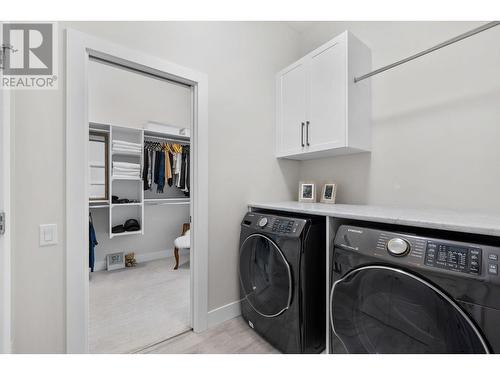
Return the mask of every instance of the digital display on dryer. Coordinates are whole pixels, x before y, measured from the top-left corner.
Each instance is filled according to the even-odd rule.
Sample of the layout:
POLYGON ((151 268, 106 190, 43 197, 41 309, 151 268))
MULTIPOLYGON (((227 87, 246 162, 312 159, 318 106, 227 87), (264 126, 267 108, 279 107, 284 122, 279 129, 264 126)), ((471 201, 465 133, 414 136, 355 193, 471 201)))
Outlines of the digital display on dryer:
POLYGON ((474 274, 480 274, 481 256, 481 250, 438 243, 430 241, 427 245, 425 261, 426 265, 445 269, 474 274))
POLYGON ((465 270, 467 263, 468 249, 466 248, 458 247, 444 246, 443 252, 446 254, 446 262, 448 266, 454 268, 458 268, 462 270, 465 270))

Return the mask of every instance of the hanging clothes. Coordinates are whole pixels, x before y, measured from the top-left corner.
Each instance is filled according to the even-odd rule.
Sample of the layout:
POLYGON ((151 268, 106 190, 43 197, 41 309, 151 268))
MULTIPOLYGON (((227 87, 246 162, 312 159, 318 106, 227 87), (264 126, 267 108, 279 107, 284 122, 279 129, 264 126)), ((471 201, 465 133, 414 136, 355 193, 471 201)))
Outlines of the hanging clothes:
POLYGON ((190 190, 190 148, 188 145, 187 150, 187 156, 186 161, 187 165, 186 182, 186 194, 189 198, 190 190))
POLYGON ((169 186, 173 186, 173 156, 174 154, 170 152, 169 155, 170 166, 169 171, 170 177, 169 182, 169 186))
POLYGON ((172 166, 171 159, 170 146, 169 144, 165 144, 164 148, 165 164, 165 178, 169 186, 172 186, 172 175, 171 164, 172 166))
POLYGON ((149 190, 152 191, 154 167, 154 152, 153 150, 149 150, 148 157, 149 162, 148 169, 148 182, 149 190))
POLYGON ((176 143, 163 143, 146 141, 144 148, 144 168, 141 174, 143 181, 143 189, 153 191, 153 185, 156 185, 156 193, 164 193, 165 185, 178 187, 186 196, 189 196, 190 184, 189 180, 190 166, 190 149, 189 145, 183 146, 176 143))
POLYGON ((177 168, 177 159, 178 155, 177 153, 173 153, 172 156, 172 168, 173 182, 173 186, 177 186, 178 177, 177 168))
POLYGON ((154 177, 153 181, 157 186, 159 183, 159 164, 160 153, 159 151, 155 151, 154 156, 155 160, 154 165, 154 177))
POLYGON ((165 155, 163 151, 159 151, 157 152, 158 156, 158 172, 157 193, 162 193, 164 192, 165 180, 165 155))
POLYGON ((144 163, 142 172, 143 186, 143 190, 147 190, 150 189, 149 178, 148 180, 149 166, 149 151, 147 147, 147 145, 144 146, 143 155, 144 163))
POLYGON ((185 187, 185 175, 186 171, 185 166, 185 147, 181 155, 181 165, 179 181, 178 188, 180 188, 182 191, 185 187))
POLYGON ((174 149, 176 153, 175 156, 174 174, 175 176, 175 186, 179 188, 180 188, 181 180, 182 160, 182 151, 183 147, 180 145, 174 145, 176 146, 174 149))
POLYGON ((189 175, 190 167, 189 169, 190 154, 190 150, 189 146, 184 146, 182 149, 182 161, 180 177, 180 184, 179 188, 187 195, 189 195, 189 175))
POLYGON ((89 267, 91 270, 91 272, 94 272, 95 260, 95 246, 98 245, 94 228, 93 223, 92 217, 93 216, 89 215, 89 267))

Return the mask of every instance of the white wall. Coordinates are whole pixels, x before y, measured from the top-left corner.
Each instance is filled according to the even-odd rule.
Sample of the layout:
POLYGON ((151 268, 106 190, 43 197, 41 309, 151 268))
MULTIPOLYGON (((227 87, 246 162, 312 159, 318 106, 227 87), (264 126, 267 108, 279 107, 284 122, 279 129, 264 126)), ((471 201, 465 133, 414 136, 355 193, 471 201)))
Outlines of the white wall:
MULTIPOLYGON (((92 59, 89 66, 89 119, 93 122, 140 128, 149 121, 154 121, 175 126, 179 128, 190 128, 192 108, 191 103, 191 91, 189 87, 177 84, 92 59)), ((134 252, 139 259, 148 259, 152 256, 173 256, 173 241, 181 234, 182 224, 189 221, 189 205, 168 205, 156 206, 146 205, 144 212, 144 235, 109 238, 109 209, 92 209, 92 213, 98 244, 95 249, 96 263, 97 267, 105 261, 105 255, 116 251, 134 252)), ((150 198, 162 198, 166 196, 184 196, 178 188, 166 185, 165 194, 158 194, 154 191, 144 193, 150 198)))
POLYGON ((89 120, 95 122, 111 123, 116 125, 140 128, 148 121, 154 121, 169 124, 179 128, 191 128, 191 91, 189 87, 164 80, 106 63, 91 59, 89 66, 89 120))
POLYGON ((14 351, 19 352, 65 352, 65 247, 64 243, 65 197, 64 149, 65 135, 63 28, 71 27, 206 73, 209 79, 209 282, 209 310, 238 300, 237 268, 239 224, 249 201, 290 199, 295 195, 298 169, 295 161, 276 161, 273 156, 274 112, 274 73, 299 57, 296 33, 283 24, 270 22, 183 22, 128 22, 106 23, 92 22, 88 23, 60 23, 59 55, 60 59, 59 89, 54 91, 16 91, 15 96, 13 131, 15 135, 15 194, 14 205, 15 215, 13 287, 14 297, 14 351), (58 223, 60 239, 58 246, 39 248, 38 243, 38 227, 39 223, 58 223))
MULTIPOLYGON (((373 118, 373 149, 371 153, 300 162, 300 179, 320 181, 332 180, 339 184, 338 203, 362 203, 418 207, 429 207, 498 212, 500 205, 498 194, 500 183, 500 69, 500 49, 496 47, 500 38, 500 28, 495 28, 372 78, 373 118)), ((305 54, 346 29, 351 31, 372 49, 373 67, 377 68, 413 54, 478 26, 478 22, 321 22, 301 34, 301 51, 305 54)))

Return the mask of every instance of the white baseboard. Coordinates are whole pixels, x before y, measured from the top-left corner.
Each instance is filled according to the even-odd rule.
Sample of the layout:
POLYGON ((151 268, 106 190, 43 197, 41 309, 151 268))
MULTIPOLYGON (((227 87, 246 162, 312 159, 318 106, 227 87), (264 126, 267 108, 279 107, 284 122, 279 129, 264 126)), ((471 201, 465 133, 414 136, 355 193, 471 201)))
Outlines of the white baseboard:
MULTIPOLYGON (((154 252, 140 253, 136 253, 135 256, 137 263, 145 262, 172 257, 173 257, 173 249, 169 249, 167 250, 163 250, 154 252)), ((106 261, 105 260, 101 261, 96 261, 94 265, 94 272, 106 270, 106 261)), ((182 253, 182 249, 180 252, 182 253)))
POLYGON ((208 328, 215 326, 227 320, 237 317, 241 315, 240 300, 233 302, 215 309, 208 312, 207 322, 208 328))

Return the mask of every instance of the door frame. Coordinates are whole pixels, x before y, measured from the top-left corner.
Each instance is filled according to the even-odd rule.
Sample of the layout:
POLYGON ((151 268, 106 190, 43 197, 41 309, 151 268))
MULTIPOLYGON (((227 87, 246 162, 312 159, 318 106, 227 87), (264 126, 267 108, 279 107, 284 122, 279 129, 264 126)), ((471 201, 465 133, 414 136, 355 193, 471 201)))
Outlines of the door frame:
POLYGON ((194 168, 191 168, 192 194, 190 211, 192 224, 191 238, 191 307, 192 327, 196 333, 207 329, 208 301, 208 78, 205 74, 123 46, 71 29, 66 29, 66 36, 66 224, 66 353, 88 353, 89 301, 88 248, 88 195, 87 187, 88 177, 87 159, 88 127, 88 63, 91 55, 121 65, 192 86, 193 96, 193 121, 191 153, 194 168))
MULTIPOLYGON (((11 197, 10 193, 11 175, 11 120, 10 114, 11 104, 11 94, 9 89, 4 89, 0 88, 0 107, 2 111, 0 121, 0 150, 1 154, 0 159, 0 183, 2 186, 0 189, 0 211, 5 212, 5 220, 6 222, 4 235, 0 236, 0 353, 8 354, 12 352, 11 311, 11 223, 11 197)), ((0 41, 2 40, 1 23, 0 21, 0 41)), ((0 77, 3 76, 0 70, 0 77)))

